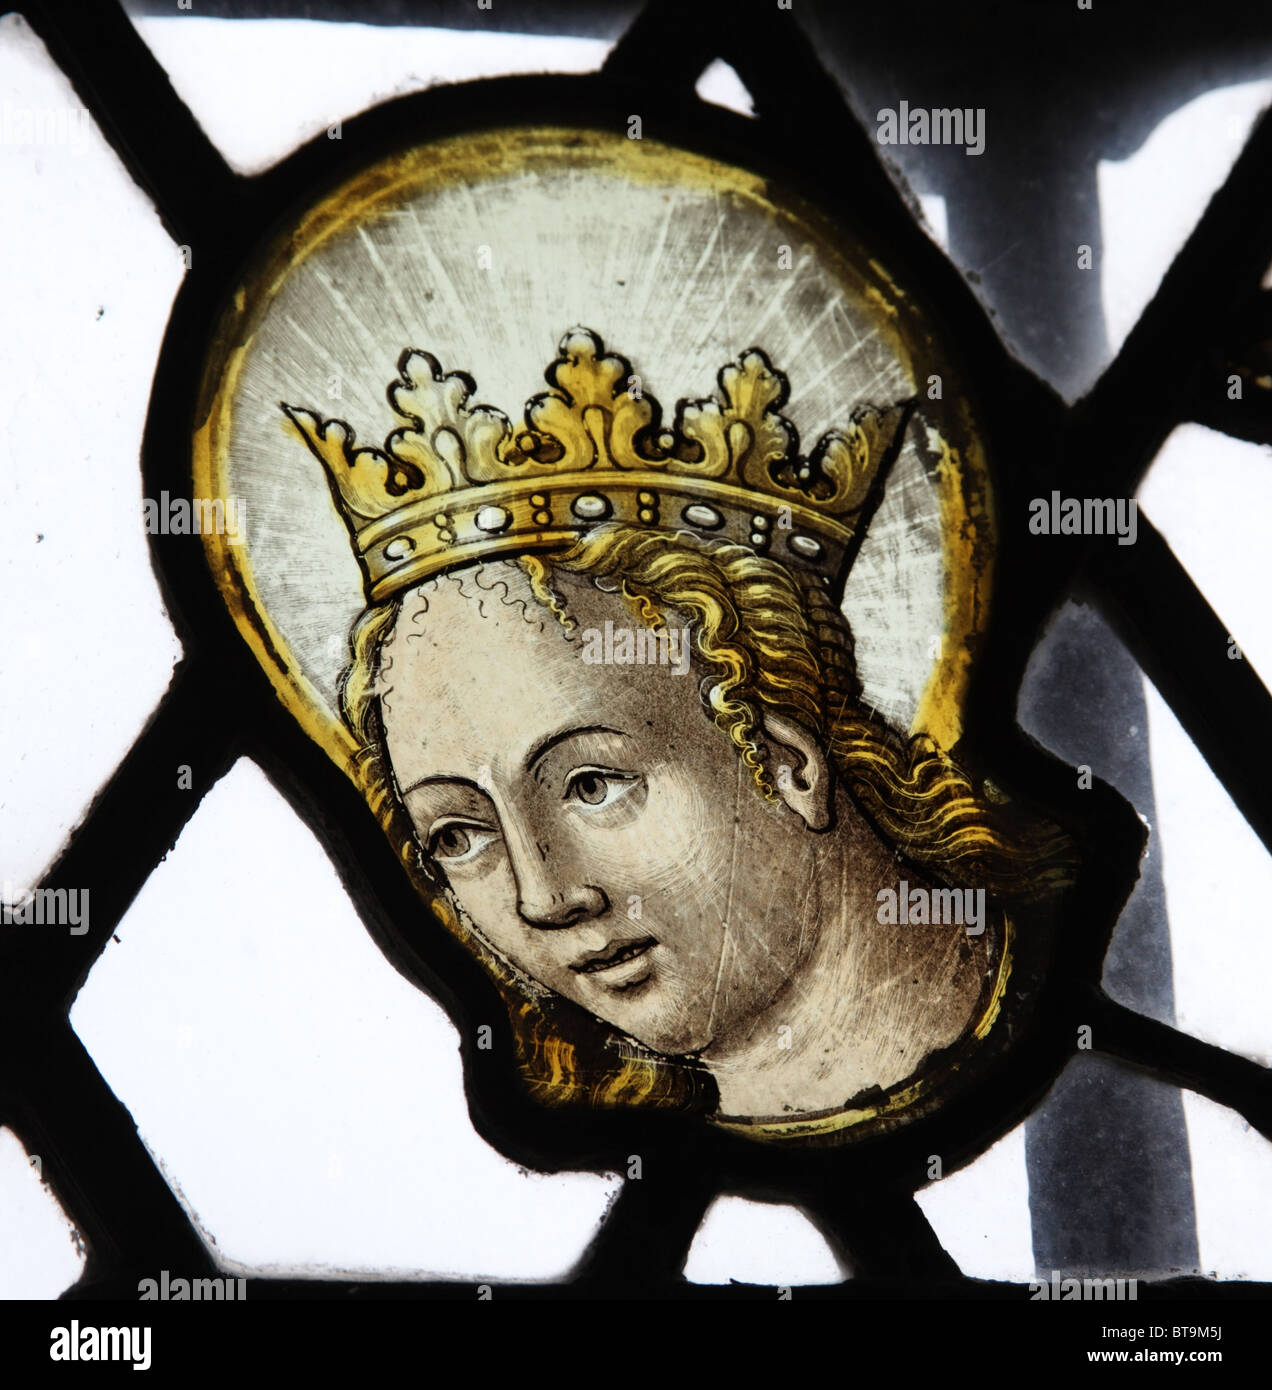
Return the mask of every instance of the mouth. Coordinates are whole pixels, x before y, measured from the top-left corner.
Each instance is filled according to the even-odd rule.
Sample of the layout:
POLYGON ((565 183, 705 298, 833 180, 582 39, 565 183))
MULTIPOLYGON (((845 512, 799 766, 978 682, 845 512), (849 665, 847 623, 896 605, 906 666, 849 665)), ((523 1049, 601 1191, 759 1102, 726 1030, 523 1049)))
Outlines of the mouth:
MULTIPOLYGON (((632 970, 624 968, 640 962, 657 943, 655 938, 647 937, 640 939, 609 943, 599 951, 589 953, 570 966, 571 971, 585 975, 604 975, 606 984, 617 984, 620 975, 625 986, 636 982, 632 970)), ((645 964, 638 964, 635 972, 638 976, 644 968, 645 964)))

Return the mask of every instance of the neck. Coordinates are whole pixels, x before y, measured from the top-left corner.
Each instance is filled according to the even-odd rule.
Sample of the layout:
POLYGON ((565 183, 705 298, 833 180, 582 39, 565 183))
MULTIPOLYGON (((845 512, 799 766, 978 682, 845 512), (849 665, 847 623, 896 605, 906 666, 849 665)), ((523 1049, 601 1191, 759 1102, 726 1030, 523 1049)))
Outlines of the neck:
POLYGON ((809 948, 780 994, 738 1034, 717 1039, 701 1054, 720 1088, 720 1115, 742 1118, 783 1117, 842 1108, 850 1098, 872 1087, 889 1088, 916 1072, 926 1054, 955 1042, 975 1018, 989 961, 985 935, 970 938, 958 924, 879 924, 879 894, 905 878, 911 888, 929 889, 929 881, 899 863, 840 792, 835 829, 824 836, 808 901, 800 908, 809 948))

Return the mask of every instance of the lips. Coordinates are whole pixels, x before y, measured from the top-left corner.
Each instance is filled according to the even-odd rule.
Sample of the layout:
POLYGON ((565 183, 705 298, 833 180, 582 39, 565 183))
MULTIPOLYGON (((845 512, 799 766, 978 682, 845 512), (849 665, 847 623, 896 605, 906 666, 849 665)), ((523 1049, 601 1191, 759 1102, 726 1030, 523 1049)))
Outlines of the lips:
POLYGON ((611 942, 598 951, 588 953, 569 966, 575 973, 592 974, 615 970, 645 955, 658 942, 652 937, 631 940, 611 942))

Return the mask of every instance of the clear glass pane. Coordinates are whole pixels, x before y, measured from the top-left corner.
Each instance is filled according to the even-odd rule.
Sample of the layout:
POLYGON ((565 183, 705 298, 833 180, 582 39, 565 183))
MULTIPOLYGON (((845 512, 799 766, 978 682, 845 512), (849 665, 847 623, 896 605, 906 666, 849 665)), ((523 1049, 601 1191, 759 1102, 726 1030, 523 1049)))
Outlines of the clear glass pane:
POLYGON ((86 1261, 81 1237, 42 1178, 42 1156, 29 1154, 14 1134, 9 1129, 0 1129, 0 1300, 55 1299, 78 1280, 86 1261))
POLYGON ((1272 79, 1220 87, 1191 100, 1167 116, 1135 151, 1122 160, 1100 160, 1098 172, 1102 249, 1100 273, 1110 357, 1115 353, 1155 293, 1164 274, 1186 241, 1211 197, 1222 185, 1260 115, 1272 97, 1272 79))
POLYGON ((1272 979, 1272 934, 1268 930, 1266 906, 1272 898, 1272 859, 1157 692, 1145 681, 1157 810, 1156 841, 1170 918, 1176 1012, 1180 1028, 1194 1036, 1242 1054, 1266 1066, 1272 1058, 1272 1019, 1267 1006, 1268 981, 1272 979))
POLYGON ((28 24, 13 14, 0 20, 0 77, 8 129, 1 150, 6 192, 1 221, 6 252, 0 265, 5 331, 0 341, 5 457, 0 466, 0 640, 10 677, 0 688, 0 878, 9 901, 32 886, 127 750, 168 686, 180 650, 155 583, 143 521, 139 451, 157 349, 182 273, 177 253, 148 201, 131 180, 28 24))
POLYGON ((596 71, 602 65, 614 41, 603 37, 510 32, 494 26, 469 30, 352 22, 317 22, 301 19, 229 19, 202 17, 193 12, 133 13, 136 29, 166 70, 177 92, 234 170, 246 174, 260 173, 324 130, 337 139, 338 122, 390 99, 434 85, 516 73, 596 71))
POLYGON ((469 1122, 456 1031, 440 1007, 398 974, 373 945, 325 853, 254 764, 242 760, 212 791, 130 909, 75 1002, 70 1020, 104 1076, 132 1113, 147 1146, 224 1266, 238 1272, 287 1270, 318 1277, 344 1272, 394 1272, 402 1276, 544 1278, 565 1276, 596 1231, 619 1179, 585 1174, 533 1175, 505 1160, 476 1135, 469 1122))
POLYGON ((822 1235, 801 1211, 789 1205, 765 1204, 727 1196, 718 1198, 707 1211, 695 1237, 684 1268, 685 1279, 698 1284, 727 1284, 731 1281, 768 1286, 793 1286, 841 1282, 845 1273, 822 1235))
POLYGON ((1011 1130, 972 1163, 918 1191, 917 1200, 944 1248, 967 1277, 1005 1281, 1029 1281, 1034 1275, 1024 1128, 1023 1124, 1011 1130))
POLYGON ((1239 1116, 1199 1095, 1184 1093, 1196 1195, 1196 1213, 1202 1272, 1209 1278, 1272 1281, 1272 1207, 1266 1199, 1272 1180, 1272 1145, 1239 1116))

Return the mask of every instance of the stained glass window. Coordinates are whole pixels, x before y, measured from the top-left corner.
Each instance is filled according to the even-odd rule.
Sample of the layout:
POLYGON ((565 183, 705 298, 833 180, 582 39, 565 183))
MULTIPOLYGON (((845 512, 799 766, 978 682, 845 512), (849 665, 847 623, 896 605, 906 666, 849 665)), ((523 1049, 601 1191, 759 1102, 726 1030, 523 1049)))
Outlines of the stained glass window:
MULTIPOLYGON (((923 7, 900 43, 896 16, 820 4, 80 7, 44 0, 3 19, 7 448, 4 473, 4 726, 0 1281, 8 1298, 133 1299, 164 1301, 396 1297, 914 1297, 956 1322, 970 1301, 1144 1301, 1146 1311, 1089 1307, 1067 1330, 1011 1310, 1010 1328, 1070 1352, 1241 1353, 1236 1311, 1272 1278, 1264 898, 1270 818, 1258 746, 1272 709, 1258 674, 1272 662, 1259 525, 1268 488, 1268 41, 1180 7, 923 7), (1038 70, 1072 94, 1043 102, 1038 70)), ((38 1357, 79 1359, 65 1317, 38 1319, 38 1357)))

